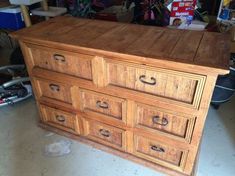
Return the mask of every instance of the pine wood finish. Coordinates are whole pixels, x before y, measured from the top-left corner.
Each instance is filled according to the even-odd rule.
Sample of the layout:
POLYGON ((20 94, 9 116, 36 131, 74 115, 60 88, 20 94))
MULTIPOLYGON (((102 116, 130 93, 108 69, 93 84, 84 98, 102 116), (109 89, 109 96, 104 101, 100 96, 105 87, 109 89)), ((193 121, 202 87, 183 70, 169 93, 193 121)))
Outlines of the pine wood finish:
POLYGON ((41 104, 39 110, 40 110, 42 115, 42 119, 45 123, 50 124, 50 125, 72 133, 79 134, 81 133, 81 129, 80 124, 81 126, 81 121, 77 116, 77 115, 72 113, 60 110, 41 104))
POLYGON ((165 173, 169 175, 180 176, 189 176, 194 175, 195 165, 204 125, 216 79, 219 74, 228 74, 229 41, 226 35, 203 32, 176 30, 163 28, 132 25, 84 19, 76 19, 72 17, 58 17, 25 29, 16 32, 11 35, 19 39, 27 67, 32 83, 40 114, 40 125, 58 133, 89 144, 165 173))

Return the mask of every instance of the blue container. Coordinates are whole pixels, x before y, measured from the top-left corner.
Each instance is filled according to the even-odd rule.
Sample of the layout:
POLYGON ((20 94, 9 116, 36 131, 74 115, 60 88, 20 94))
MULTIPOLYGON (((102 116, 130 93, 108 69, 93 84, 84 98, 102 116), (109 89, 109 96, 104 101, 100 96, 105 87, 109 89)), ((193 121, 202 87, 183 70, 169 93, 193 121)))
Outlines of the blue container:
POLYGON ((25 25, 21 12, 21 9, 17 6, 11 6, 4 8, 0 8, 0 28, 5 29, 17 30, 22 28, 26 26, 25 25))

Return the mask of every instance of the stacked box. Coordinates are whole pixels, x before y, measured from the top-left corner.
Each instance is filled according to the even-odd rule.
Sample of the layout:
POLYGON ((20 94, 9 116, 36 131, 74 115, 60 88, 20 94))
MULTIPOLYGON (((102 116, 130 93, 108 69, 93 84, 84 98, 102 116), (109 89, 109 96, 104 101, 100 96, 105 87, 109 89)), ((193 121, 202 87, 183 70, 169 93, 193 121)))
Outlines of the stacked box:
POLYGON ((170 21, 170 25, 176 26, 180 26, 182 23, 190 25, 193 19, 194 13, 196 2, 196 0, 177 0, 172 3, 171 14, 170 21))

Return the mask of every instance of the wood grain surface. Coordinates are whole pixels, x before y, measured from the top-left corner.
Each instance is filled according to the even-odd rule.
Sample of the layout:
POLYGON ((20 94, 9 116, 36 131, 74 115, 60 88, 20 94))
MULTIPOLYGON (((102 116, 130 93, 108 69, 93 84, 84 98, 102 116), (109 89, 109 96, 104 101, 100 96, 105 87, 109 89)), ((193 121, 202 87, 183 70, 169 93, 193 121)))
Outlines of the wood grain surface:
POLYGON ((36 41, 45 41, 55 43, 61 43, 78 47, 100 50, 108 52, 119 53, 138 56, 163 60, 167 60, 175 62, 179 62, 208 67, 217 68, 225 71, 228 67, 228 62, 230 47, 229 41, 229 36, 224 34, 193 31, 179 30, 130 24, 125 24, 113 22, 108 22, 95 20, 79 19, 72 17, 57 17, 55 18, 41 23, 26 29, 20 30, 11 34, 11 35, 20 39, 28 39, 36 41))

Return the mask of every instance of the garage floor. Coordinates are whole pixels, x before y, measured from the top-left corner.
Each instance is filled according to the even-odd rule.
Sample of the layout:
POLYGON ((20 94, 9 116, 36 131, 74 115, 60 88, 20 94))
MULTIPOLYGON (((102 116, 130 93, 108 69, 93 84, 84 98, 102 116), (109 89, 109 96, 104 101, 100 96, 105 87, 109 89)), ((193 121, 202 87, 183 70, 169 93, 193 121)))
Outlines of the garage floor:
MULTIPOLYGON (((0 176, 158 176, 162 175, 157 172, 134 163, 96 149, 84 144, 72 140, 72 150, 70 154, 62 157, 49 157, 44 155, 44 149, 45 145, 65 138, 37 127, 37 123, 38 115, 34 99, 32 98, 12 106, 5 107, 0 109, 0 176)), ((235 176, 235 170, 235 98, 234 96, 233 100, 225 104, 217 111, 211 108, 207 119, 200 156, 198 176, 235 176)))

